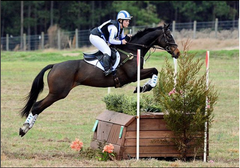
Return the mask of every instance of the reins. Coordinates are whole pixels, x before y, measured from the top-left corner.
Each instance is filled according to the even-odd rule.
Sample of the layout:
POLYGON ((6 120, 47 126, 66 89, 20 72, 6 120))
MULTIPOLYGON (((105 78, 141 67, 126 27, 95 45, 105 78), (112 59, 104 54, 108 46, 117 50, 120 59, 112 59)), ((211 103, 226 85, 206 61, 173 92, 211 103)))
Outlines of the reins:
MULTIPOLYGON (((140 46, 144 48, 154 48, 154 51, 152 52, 150 51, 146 59, 145 58, 145 62, 149 59, 151 55, 155 52, 157 47, 156 46, 152 46, 156 41, 159 37, 158 37, 148 46, 141 44, 134 43, 128 42, 127 44, 138 46, 140 46), (153 47, 150 47, 151 46, 153 47)), ((119 49, 120 52, 123 51, 122 53, 126 54, 128 56, 125 51, 119 49)), ((157 48, 159 49, 166 50, 162 47, 157 48)), ((133 56, 137 56, 135 55, 134 55, 131 53, 133 56)), ((124 64, 126 62, 125 60, 124 64)))

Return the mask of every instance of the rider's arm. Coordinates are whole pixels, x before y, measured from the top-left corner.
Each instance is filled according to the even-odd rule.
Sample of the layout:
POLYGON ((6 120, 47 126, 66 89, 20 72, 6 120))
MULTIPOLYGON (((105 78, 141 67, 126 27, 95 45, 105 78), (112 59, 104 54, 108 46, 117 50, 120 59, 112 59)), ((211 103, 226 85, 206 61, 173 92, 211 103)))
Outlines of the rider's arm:
POLYGON ((115 37, 117 36, 117 32, 118 32, 116 27, 114 25, 110 25, 108 26, 109 36, 109 43, 115 45, 120 45, 123 43, 121 41, 116 39, 115 37))
POLYGON ((127 35, 124 34, 124 30, 123 28, 121 35, 120 36, 120 40, 126 40, 127 42, 130 41, 131 37, 127 35))

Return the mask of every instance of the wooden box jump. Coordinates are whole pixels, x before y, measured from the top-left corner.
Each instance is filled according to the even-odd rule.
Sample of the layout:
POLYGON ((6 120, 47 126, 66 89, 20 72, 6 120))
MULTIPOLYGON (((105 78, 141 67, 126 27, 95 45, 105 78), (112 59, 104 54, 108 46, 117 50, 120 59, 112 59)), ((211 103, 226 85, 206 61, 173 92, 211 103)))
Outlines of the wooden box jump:
MULTIPOLYGON (((97 116, 95 124, 93 128, 94 133, 93 135, 93 139, 90 146, 94 149, 98 149, 98 143, 103 142, 110 143, 114 145, 114 151, 117 155, 117 160, 135 158, 136 156, 136 125, 137 120, 135 116, 125 114, 107 110, 98 116, 97 116)), ((151 157, 155 158, 166 157, 180 157, 180 152, 176 148, 176 146, 169 140, 174 136, 172 131, 168 129, 166 123, 163 118, 164 114, 162 113, 147 113, 140 116, 140 127, 139 150, 139 157, 151 157)), ((194 148, 192 148, 187 151, 187 157, 194 157, 194 148)), ((197 156, 203 157, 203 152, 201 152, 196 155, 197 156)), ((208 156, 208 149, 207 154, 208 156)))

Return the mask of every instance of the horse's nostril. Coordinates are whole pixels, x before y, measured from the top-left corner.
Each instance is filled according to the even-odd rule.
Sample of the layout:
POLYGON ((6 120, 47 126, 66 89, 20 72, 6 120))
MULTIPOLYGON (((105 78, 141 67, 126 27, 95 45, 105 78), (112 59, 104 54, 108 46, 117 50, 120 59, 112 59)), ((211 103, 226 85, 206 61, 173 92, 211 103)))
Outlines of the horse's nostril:
POLYGON ((178 52, 177 54, 178 58, 180 56, 180 52, 178 52))

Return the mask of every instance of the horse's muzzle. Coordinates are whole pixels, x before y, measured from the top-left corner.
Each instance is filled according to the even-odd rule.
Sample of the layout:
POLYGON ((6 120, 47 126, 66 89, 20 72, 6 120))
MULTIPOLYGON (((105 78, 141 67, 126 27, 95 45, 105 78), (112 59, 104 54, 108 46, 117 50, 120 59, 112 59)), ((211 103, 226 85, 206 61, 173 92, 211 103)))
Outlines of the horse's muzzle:
POLYGON ((177 59, 180 55, 180 52, 178 48, 175 48, 172 53, 172 57, 177 59))

